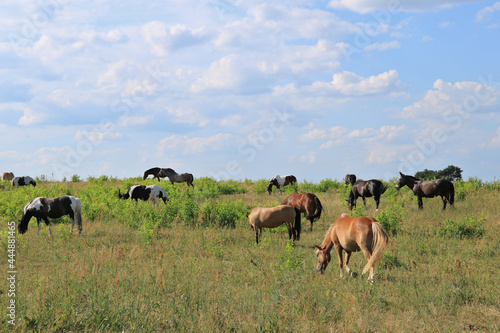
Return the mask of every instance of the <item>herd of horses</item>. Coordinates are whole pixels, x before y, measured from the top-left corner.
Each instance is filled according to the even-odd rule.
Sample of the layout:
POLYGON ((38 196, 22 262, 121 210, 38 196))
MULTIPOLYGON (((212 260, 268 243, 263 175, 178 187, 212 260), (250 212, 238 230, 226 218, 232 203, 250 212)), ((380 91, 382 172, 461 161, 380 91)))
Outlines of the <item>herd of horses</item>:
MULTIPOLYGON (((348 264, 351 253, 361 251, 368 261, 361 274, 370 273, 368 279, 373 284, 374 268, 379 261, 389 238, 378 221, 369 216, 353 217, 343 213, 328 230, 321 245, 315 245, 318 262, 317 271, 323 274, 331 259, 330 249, 334 248, 337 253, 341 279, 344 268, 350 276, 356 277, 358 275, 349 269, 348 264), (345 260, 341 257, 345 250, 345 260)), ((277 207, 253 207, 248 215, 248 220, 255 233, 255 240, 258 245, 263 228, 276 228, 283 224, 287 226, 289 239, 300 240, 302 213, 309 222, 311 232, 313 228, 313 222, 319 219, 324 209, 318 197, 312 193, 293 193, 287 196, 277 207)), ((81 202, 79 198, 65 195, 60 197, 52 198, 37 197, 25 205, 17 230, 22 234, 27 231, 29 222, 34 216, 38 221, 38 234, 43 220, 49 228, 49 233, 52 234, 48 218, 58 218, 69 214, 71 221, 71 233, 76 223, 80 235, 82 231, 81 202)), ((454 203, 454 186, 452 182, 442 179, 424 181, 400 172, 400 178, 395 186, 397 190, 405 186, 409 187, 417 197, 419 209, 423 209, 422 199, 438 196, 443 200, 443 211, 449 201, 452 207, 454 203)), ((367 197, 373 197, 376 203, 376 210, 378 210, 381 196, 388 188, 378 179, 367 180, 357 179, 354 174, 347 174, 344 179, 345 186, 352 186, 347 201, 349 209, 355 208, 357 199, 361 197, 365 206, 367 197)), ((118 198, 123 199, 153 201, 156 206, 161 198, 166 205, 168 198, 166 192, 160 185, 132 185, 124 195, 118 189, 118 198)), ((184 182, 193 188, 193 175, 189 173, 176 173, 173 169, 155 167, 144 171, 143 180, 150 175, 157 179, 168 177, 171 184, 184 182)), ((296 177, 292 175, 282 176, 277 175, 270 180, 267 189, 270 195, 275 185, 278 193, 282 193, 281 187, 297 183, 296 177)), ((13 187, 22 186, 36 186, 36 182, 29 176, 16 177, 11 173, 2 173, 2 180, 10 180, 13 187)))

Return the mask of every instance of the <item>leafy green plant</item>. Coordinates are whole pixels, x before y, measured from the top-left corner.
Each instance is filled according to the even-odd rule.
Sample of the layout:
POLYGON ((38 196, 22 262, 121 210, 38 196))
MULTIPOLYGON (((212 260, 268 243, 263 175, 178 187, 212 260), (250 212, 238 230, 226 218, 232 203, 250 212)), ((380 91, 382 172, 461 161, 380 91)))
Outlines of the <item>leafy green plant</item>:
POLYGON ((461 239, 466 238, 475 238, 482 237, 485 232, 484 223, 485 225, 485 219, 483 218, 478 219, 473 217, 466 217, 462 220, 455 221, 449 219, 444 221, 444 226, 438 229, 437 233, 439 236, 451 238, 457 238, 461 239))
POLYGON ((403 209, 399 206, 389 206, 380 213, 375 216, 378 222, 379 221, 386 232, 391 235, 397 235, 399 231, 403 218, 403 213, 404 213, 403 209))

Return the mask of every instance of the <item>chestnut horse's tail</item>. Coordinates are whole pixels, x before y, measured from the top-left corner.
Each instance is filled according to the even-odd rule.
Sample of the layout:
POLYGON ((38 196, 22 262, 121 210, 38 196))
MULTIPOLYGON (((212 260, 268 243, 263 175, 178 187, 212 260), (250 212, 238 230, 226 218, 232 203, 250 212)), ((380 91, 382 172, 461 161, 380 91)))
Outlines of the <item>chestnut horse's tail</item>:
POLYGON ((295 209, 295 213, 296 213, 295 217, 295 221, 294 228, 296 232, 297 241, 298 240, 300 240, 301 226, 301 213, 296 207, 295 209))
POLYGON ((307 219, 311 220, 309 221, 314 221, 315 219, 319 219, 321 216, 322 211, 324 210, 320 201, 318 197, 316 196, 314 196, 315 208, 316 206, 315 211, 313 215, 307 216, 307 219))
POLYGON ((363 268, 362 275, 368 272, 372 266, 373 268, 381 258, 384 250, 388 242, 388 237, 384 230, 379 222, 373 222, 372 225, 372 231, 373 235, 372 244, 372 255, 366 266, 363 268))

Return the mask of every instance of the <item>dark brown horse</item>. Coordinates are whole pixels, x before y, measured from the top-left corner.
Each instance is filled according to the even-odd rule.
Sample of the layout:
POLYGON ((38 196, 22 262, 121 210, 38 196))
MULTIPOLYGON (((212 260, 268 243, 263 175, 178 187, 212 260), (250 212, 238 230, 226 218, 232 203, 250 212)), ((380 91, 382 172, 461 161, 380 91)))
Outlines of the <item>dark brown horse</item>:
POLYGON ((277 192, 281 193, 281 186, 288 186, 286 185, 297 183, 297 181, 296 177, 292 175, 288 175, 284 176, 276 175, 270 181, 267 189, 269 194, 270 194, 271 196, 273 184, 277 188, 277 192))
POLYGON ((356 176, 353 174, 347 174, 344 179, 345 187, 349 186, 347 185, 349 184, 354 185, 354 184, 356 181, 356 176))
POLYGON ((144 172, 143 179, 144 181, 149 175, 153 175, 153 179, 156 178, 160 181, 160 177, 164 178, 166 176, 160 176, 160 171, 163 169, 159 167, 155 167, 150 169, 149 169, 144 172))
POLYGON ((310 221, 310 230, 313 231, 313 222, 321 217, 321 213, 323 210, 322 204, 315 194, 311 193, 307 193, 299 194, 295 192, 287 197, 280 205, 286 205, 293 206, 301 212, 307 214, 306 219, 310 221))
POLYGON ((380 197, 387 189, 380 180, 373 179, 365 181, 361 179, 356 181, 352 187, 348 201, 348 205, 351 210, 356 206, 356 202, 358 197, 362 197, 365 208, 366 206, 366 202, 365 198, 373 196, 376 203, 376 209, 377 211, 380 203, 380 197))
POLYGON ((450 181, 443 179, 438 179, 430 181, 424 181, 409 175, 405 175, 400 172, 400 176, 401 176, 396 185, 396 189, 399 190, 401 187, 408 186, 418 198, 418 205, 419 209, 423 209, 423 197, 432 198, 436 196, 440 196, 443 202, 443 210, 445 210, 448 201, 452 207, 454 204, 454 185, 450 181))

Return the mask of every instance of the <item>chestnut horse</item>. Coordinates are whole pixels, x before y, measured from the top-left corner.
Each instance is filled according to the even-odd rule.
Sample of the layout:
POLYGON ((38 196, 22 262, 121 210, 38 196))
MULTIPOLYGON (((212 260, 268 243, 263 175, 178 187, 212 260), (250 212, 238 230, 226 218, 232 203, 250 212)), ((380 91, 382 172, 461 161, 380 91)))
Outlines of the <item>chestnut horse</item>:
POLYGON ((292 175, 288 175, 284 176, 276 175, 270 181, 267 189, 269 194, 271 195, 272 191, 272 185, 276 186, 277 190, 277 192, 282 193, 280 186, 288 186, 286 185, 297 183, 297 181, 296 177, 292 175))
POLYGON ((373 179, 368 181, 360 180, 356 181, 352 187, 348 201, 348 207, 352 210, 356 205, 357 198, 361 196, 363 200, 364 205, 366 208, 366 197, 371 197, 373 196, 376 203, 376 210, 378 210, 380 202, 380 197, 387 189, 380 180, 373 179))
POLYGON ((307 214, 306 219, 310 221, 310 230, 313 231, 313 222, 321 217, 321 212, 324 210, 320 201, 316 195, 312 193, 307 193, 299 194, 295 192, 287 197, 280 205, 289 205, 294 207, 302 213, 307 214))
POLYGON ((3 172, 1 178, 2 181, 10 181, 14 178, 14 174, 11 172, 3 172))
POLYGON ((396 185, 396 189, 399 190, 401 187, 408 186, 418 198, 418 205, 419 209, 423 209, 423 197, 432 198, 436 196, 440 196, 443 202, 443 210, 447 209, 446 208, 447 200, 452 207, 454 204, 454 185, 450 181, 443 179, 438 179, 430 181, 424 181, 409 175, 405 175, 400 172, 400 176, 401 176, 396 185))
POLYGON ((344 179, 345 187, 349 186, 347 185, 349 184, 354 185, 354 184, 356 181, 356 176, 353 174, 347 174, 344 179))
POLYGON ((344 267, 350 276, 357 277, 357 273, 351 271, 348 265, 350 257, 352 252, 362 251, 368 262, 362 271, 362 275, 370 271, 368 281, 373 284, 375 266, 382 256, 384 249, 388 242, 388 237, 381 225, 372 217, 363 216, 359 217, 351 217, 346 214, 342 214, 333 224, 326 233, 324 241, 321 245, 315 245, 318 261, 316 270, 323 274, 327 266, 331 259, 330 251, 334 246, 337 253, 340 270, 340 278, 343 278, 343 269, 344 267), (342 252, 346 252, 344 263, 342 259, 342 252))
POLYGON ((19 220, 18 229, 19 233, 24 234, 28 228, 28 224, 32 217, 36 217, 38 224, 38 233, 39 235, 41 221, 43 220, 49 228, 49 233, 52 234, 48 218, 58 218, 68 214, 71 219, 71 233, 76 222, 80 235, 82 231, 81 203, 80 199, 72 196, 60 196, 62 197, 48 198, 38 197, 29 202, 25 207, 20 222, 19 220))
POLYGON ((163 168, 159 170, 158 176, 164 178, 164 177, 168 177, 171 183, 172 184, 177 183, 181 183, 186 182, 187 186, 191 186, 194 188, 193 182, 194 178, 192 174, 190 173, 183 173, 179 174, 174 171, 173 169, 169 168, 163 168))
POLYGON ((275 228, 285 223, 288 229, 289 239, 293 238, 295 240, 299 240, 300 238, 301 225, 300 212, 294 207, 287 205, 280 205, 278 206, 269 208, 259 207, 254 207, 248 216, 249 223, 255 232, 256 238, 256 243, 258 244, 260 235, 262 234, 262 228, 275 228), (293 225, 294 219, 295 221, 295 225, 293 225))

